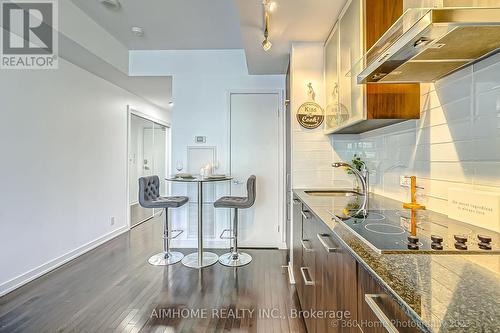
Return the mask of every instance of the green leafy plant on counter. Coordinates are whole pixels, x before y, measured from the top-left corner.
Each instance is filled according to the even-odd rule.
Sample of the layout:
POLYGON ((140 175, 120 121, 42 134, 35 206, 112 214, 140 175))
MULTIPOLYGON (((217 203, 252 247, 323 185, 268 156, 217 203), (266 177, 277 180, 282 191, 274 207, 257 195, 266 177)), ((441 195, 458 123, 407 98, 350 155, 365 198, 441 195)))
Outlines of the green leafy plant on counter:
MULTIPOLYGON (((354 153, 352 161, 352 166, 356 168, 358 171, 362 171, 364 163, 364 162, 361 157, 354 153)), ((356 177, 355 184, 355 188, 359 193, 360 189, 360 186, 358 181, 356 177)), ((348 174, 353 175, 354 173, 353 171, 349 169, 347 172, 348 174)))
MULTIPOLYGON (((358 171, 362 171, 363 165, 364 165, 364 161, 361 158, 361 157, 356 154, 355 153, 352 160, 352 164, 358 171)), ((350 169, 349 174, 353 174, 353 173, 350 169)))

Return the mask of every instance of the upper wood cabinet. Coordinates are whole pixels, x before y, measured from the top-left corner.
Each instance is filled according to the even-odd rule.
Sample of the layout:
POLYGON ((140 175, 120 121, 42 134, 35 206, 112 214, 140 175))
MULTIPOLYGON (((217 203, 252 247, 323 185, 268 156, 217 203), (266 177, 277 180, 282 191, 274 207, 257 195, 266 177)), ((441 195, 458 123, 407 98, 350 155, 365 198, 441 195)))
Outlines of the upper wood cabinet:
POLYGON ((403 13, 403 0, 351 0, 345 7, 330 36, 325 45, 325 85, 326 91, 325 130, 326 134, 335 133, 360 133, 409 119, 418 119, 420 115, 420 84, 372 84, 362 85, 357 83, 356 69, 361 68, 364 54, 403 13))

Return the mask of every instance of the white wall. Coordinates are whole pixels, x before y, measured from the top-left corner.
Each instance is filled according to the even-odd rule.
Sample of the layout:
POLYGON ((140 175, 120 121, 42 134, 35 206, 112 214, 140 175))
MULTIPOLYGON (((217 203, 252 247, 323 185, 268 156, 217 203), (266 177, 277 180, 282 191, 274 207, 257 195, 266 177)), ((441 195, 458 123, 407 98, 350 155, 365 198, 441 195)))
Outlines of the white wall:
MULTIPOLYGON (((213 50, 191 51, 130 51, 130 75, 142 76, 173 75, 173 98, 174 104, 172 116, 172 170, 175 170, 175 164, 177 160, 182 160, 187 166, 187 146, 194 145, 194 137, 198 135, 207 136, 206 146, 216 146, 220 168, 215 172, 222 173, 228 172, 229 163, 228 120, 228 91, 233 90, 284 90, 285 84, 285 75, 248 75, 244 52, 243 50, 213 50)), ((174 214, 173 226, 187 229, 185 214, 174 214)), ((226 225, 225 214, 220 214, 221 218, 217 222, 217 238, 220 229, 226 225)), ((228 243, 216 240, 207 242, 208 246, 216 246, 228 243)), ((195 239, 183 243, 191 246, 195 245, 195 239)), ((180 237, 187 237, 187 232, 180 237)))
POLYGON ((116 86, 61 59, 58 70, 24 71, 16 70, 2 71, 0 78, 0 149, 2 156, 0 171, 3 189, 0 193, 0 295, 24 281, 100 242, 126 229, 128 205, 127 180, 127 104, 158 119, 170 121, 167 112, 157 108, 116 86), (115 225, 110 224, 110 216, 116 217, 115 225))
POLYGON ((447 192, 449 187, 456 187, 500 192, 500 53, 442 79, 435 84, 422 85, 421 108, 421 118, 417 121, 410 121, 362 134, 358 139, 354 140, 337 135, 332 137, 333 146, 340 159, 351 160, 354 153, 362 154, 369 163, 373 176, 371 180, 373 192, 400 200, 407 200, 408 190, 399 186, 399 175, 416 175, 418 184, 424 188, 419 199, 432 210, 447 214, 447 192))
POLYGON ((334 171, 331 165, 334 161, 334 153, 332 149, 330 138, 324 134, 323 126, 312 130, 301 128, 296 119, 296 114, 301 104, 308 100, 307 91, 307 84, 312 83, 316 96, 316 102, 325 107, 324 66, 324 43, 301 42, 292 44, 291 55, 291 80, 292 140, 292 188, 329 188, 333 186, 346 186, 345 182, 338 182, 334 176, 334 171))
POLYGON ((84 13, 72 1, 58 1, 59 11, 59 31, 72 40, 76 42, 89 51, 124 73, 128 73, 128 49, 104 29, 84 13))

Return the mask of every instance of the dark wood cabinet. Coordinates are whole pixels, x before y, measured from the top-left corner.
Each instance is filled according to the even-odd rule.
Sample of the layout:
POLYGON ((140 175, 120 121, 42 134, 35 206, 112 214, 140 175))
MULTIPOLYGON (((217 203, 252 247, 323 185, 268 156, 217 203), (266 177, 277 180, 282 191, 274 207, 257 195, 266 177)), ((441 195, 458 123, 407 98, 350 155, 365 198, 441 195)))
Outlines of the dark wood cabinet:
POLYGON ((298 198, 294 197, 293 220, 293 270, 296 289, 303 314, 304 321, 308 332, 316 332, 316 320, 308 315, 316 309, 316 294, 315 290, 316 286, 316 263, 315 252, 313 248, 313 237, 315 232, 315 228, 318 222, 313 215, 308 209, 298 198))
POLYGON ((316 332, 359 332, 356 325, 357 311, 356 262, 352 256, 341 246, 336 238, 330 230, 322 223, 318 223, 315 246, 316 256, 316 275, 320 276, 318 280, 316 289, 317 309, 323 311, 324 317, 317 320, 317 328, 316 332))
POLYGON ((415 323, 406 315, 397 302, 390 297, 368 272, 358 264, 358 315, 363 325, 362 329, 364 333, 385 333, 389 330, 384 326, 391 326, 393 331, 404 333, 412 333, 421 332, 415 323))
POLYGON ((343 245, 339 238, 296 197, 294 197, 293 222, 293 273, 306 327, 309 333, 335 333, 344 332, 353 333, 371 333, 388 332, 383 323, 390 323, 396 327, 398 332, 405 333, 421 332, 418 328, 395 301, 390 297, 370 274, 363 268, 343 245))
POLYGON ((316 299, 316 290, 318 277, 316 273, 316 254, 317 250, 314 245, 314 238, 316 227, 319 221, 315 218, 311 212, 304 208, 302 212, 303 216, 302 220, 303 226, 303 234, 302 247, 303 263, 301 269, 301 278, 302 276, 304 295, 303 294, 304 304, 302 308, 304 311, 304 319, 308 332, 316 332, 316 328, 317 320, 311 316, 317 308, 316 299))
POLYGON ((293 235, 292 239, 293 247, 292 249, 293 273, 295 281, 295 285, 299 300, 303 307, 303 286, 300 267, 302 267, 302 239, 303 235, 302 214, 302 203, 299 199, 294 196, 292 202, 293 200, 293 235))
POLYGON ((296 288, 301 304, 304 319, 308 332, 359 332, 355 325, 355 320, 357 312, 356 261, 345 249, 341 247, 330 229, 310 212, 306 206, 295 201, 294 210, 294 273, 296 284, 296 288), (297 229, 295 223, 295 220, 298 224, 297 229))

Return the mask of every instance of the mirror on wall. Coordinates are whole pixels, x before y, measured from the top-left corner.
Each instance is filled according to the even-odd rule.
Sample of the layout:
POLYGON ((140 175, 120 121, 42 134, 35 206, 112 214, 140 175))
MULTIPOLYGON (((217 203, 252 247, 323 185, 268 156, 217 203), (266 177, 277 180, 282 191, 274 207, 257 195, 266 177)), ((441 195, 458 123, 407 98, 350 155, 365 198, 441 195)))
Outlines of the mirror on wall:
POLYGON ((141 117, 135 114, 131 114, 130 122, 129 145, 129 196, 130 216, 131 226, 137 225, 153 217, 155 213, 161 212, 141 207, 138 202, 138 179, 145 176, 158 175, 160 179, 160 195, 166 195, 166 186, 165 179, 167 175, 167 152, 168 146, 167 142, 168 138, 166 126, 156 123, 151 120, 141 117))

